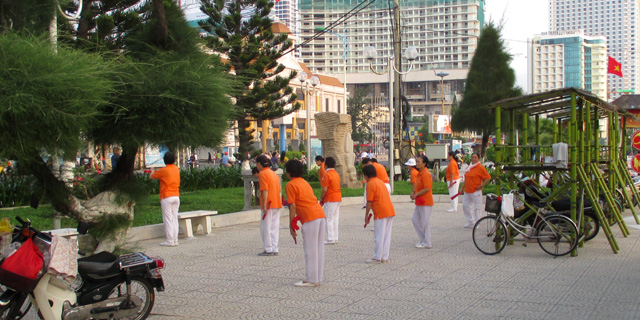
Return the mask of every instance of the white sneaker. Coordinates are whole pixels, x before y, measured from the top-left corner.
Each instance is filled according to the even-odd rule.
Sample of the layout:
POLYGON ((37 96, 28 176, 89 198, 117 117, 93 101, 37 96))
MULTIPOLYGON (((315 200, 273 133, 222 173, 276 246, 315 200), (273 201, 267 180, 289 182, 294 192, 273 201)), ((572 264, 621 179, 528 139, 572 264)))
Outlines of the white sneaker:
POLYGON ((445 210, 448 212, 455 212, 457 211, 452 208, 445 210))
POLYGON ((472 228, 474 225, 475 224, 469 223, 468 223, 464 225, 464 228, 472 228))
POLYGON ((177 246, 177 245, 178 244, 167 241, 165 241, 161 243, 160 246, 172 247, 177 246))

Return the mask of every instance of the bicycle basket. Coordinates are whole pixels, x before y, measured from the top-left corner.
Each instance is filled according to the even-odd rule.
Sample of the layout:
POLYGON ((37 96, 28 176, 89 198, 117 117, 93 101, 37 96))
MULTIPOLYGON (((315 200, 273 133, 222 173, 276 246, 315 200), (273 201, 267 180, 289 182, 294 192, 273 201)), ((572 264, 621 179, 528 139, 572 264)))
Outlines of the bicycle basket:
POLYGON ((485 211, 491 213, 497 214, 500 213, 501 209, 501 202, 498 196, 494 194, 489 194, 486 196, 485 205, 485 211))

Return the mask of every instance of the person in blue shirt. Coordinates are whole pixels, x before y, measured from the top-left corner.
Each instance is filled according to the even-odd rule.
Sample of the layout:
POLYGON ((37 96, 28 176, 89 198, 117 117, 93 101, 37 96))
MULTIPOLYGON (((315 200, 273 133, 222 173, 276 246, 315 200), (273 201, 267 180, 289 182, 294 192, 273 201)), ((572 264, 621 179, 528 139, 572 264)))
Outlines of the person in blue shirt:
POLYGON ((221 164, 224 166, 228 167, 232 167, 232 166, 229 161, 228 152, 224 152, 224 154, 221 159, 221 164))
POLYGON ((112 171, 116 169, 117 163, 121 155, 120 154, 120 150, 117 148, 115 148, 114 151, 114 153, 111 158, 112 171))

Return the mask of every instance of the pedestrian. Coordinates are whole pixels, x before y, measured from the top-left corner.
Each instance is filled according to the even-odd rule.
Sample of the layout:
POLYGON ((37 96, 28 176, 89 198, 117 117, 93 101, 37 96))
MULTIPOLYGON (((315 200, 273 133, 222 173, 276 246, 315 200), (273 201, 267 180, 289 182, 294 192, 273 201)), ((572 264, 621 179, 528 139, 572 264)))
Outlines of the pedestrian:
POLYGON ((271 154, 271 160, 273 169, 276 170, 279 168, 280 164, 278 153, 279 152, 275 151, 271 154))
POLYGON ((378 163, 376 158, 371 158, 370 161, 376 170, 378 178, 383 181, 390 195, 391 189, 389 177, 387 172, 386 167, 378 163))
POLYGON ((208 152, 208 162, 209 164, 213 164, 213 160, 211 152, 208 152))
POLYGON ((116 169, 117 163, 119 160, 121 155, 120 154, 120 149, 118 148, 114 148, 113 150, 113 154, 111 157, 111 161, 112 171, 114 171, 116 169))
POLYGON ((369 165, 363 167, 363 173, 367 182, 367 202, 365 214, 365 226, 369 223, 371 218, 370 213, 372 210, 374 219, 374 256, 365 262, 369 263, 380 263, 389 261, 389 253, 393 220, 395 215, 395 211, 388 192, 383 192, 387 190, 383 181, 376 177, 377 173, 374 167, 369 165))
POLYGON ((454 196, 458 193, 460 180, 459 171, 459 166, 456 160, 456 152, 449 152, 448 157, 449 163, 445 171, 445 178, 447 183, 449 196, 451 198, 451 207, 446 212, 457 212, 458 204, 458 198, 454 196))
POLYGON ((325 203, 323 207, 327 222, 327 239, 325 243, 333 245, 338 243, 339 215, 342 198, 341 191, 341 181, 339 175, 335 169, 336 161, 333 157, 327 157, 324 161, 323 165, 327 167, 326 172, 323 176, 321 183, 322 190, 321 197, 321 203, 325 203))
POLYGON ((467 168, 464 177, 464 189, 463 210, 467 223, 463 226, 466 228, 471 228, 479 220, 482 202, 482 189, 490 182, 491 178, 486 169, 480 163, 480 156, 476 153, 471 154, 471 163, 467 168))
POLYGON ((164 154, 163 159, 166 166, 158 170, 152 169, 151 178, 160 180, 160 194, 162 215, 166 237, 166 241, 162 242, 160 246, 178 246, 178 214, 180 203, 179 191, 180 181, 180 171, 178 167, 174 165, 176 158, 174 154, 169 151, 164 154))
POLYGON ((283 151, 280 155, 280 163, 283 164, 287 164, 285 163, 289 160, 288 159, 286 156, 286 151, 283 151))
POLYGON ((322 182, 323 177, 326 171, 325 166, 325 159, 320 155, 319 155, 315 157, 315 162, 318 167, 319 167, 318 174, 319 181, 322 182))
POLYGON ((417 177, 414 190, 411 195, 410 198, 415 201, 415 207, 412 219, 412 222, 418 236, 419 242, 416 246, 416 248, 425 249, 431 249, 432 245, 431 241, 430 222, 430 218, 432 210, 434 204, 432 192, 432 178, 430 173, 426 166, 428 159, 426 156, 416 156, 416 167, 419 172, 418 177, 417 177))
POLYGON ((228 157, 228 152, 224 152, 224 153, 221 159, 221 165, 227 167, 232 167, 232 164, 230 162, 229 155, 228 157))
POLYGON ((285 165, 286 174, 290 181, 286 186, 286 193, 290 211, 289 217, 290 227, 290 233, 294 240, 297 239, 297 233, 294 227, 294 218, 299 217, 302 224, 301 230, 302 236, 305 261, 305 279, 299 282, 295 283, 295 286, 302 287, 313 287, 317 286, 322 282, 324 265, 324 241, 326 225, 326 220, 325 215, 316 198, 311 187, 308 182, 301 178, 304 172, 304 166, 299 160, 289 160, 285 165))
POLYGON ((415 189, 415 185, 418 174, 419 171, 416 168, 416 161, 414 158, 410 158, 405 164, 408 168, 410 177, 410 183, 412 187, 412 191, 416 190, 415 189))
POLYGON ((262 218, 260 226, 261 235, 264 247, 264 251, 258 254, 261 256, 278 256, 278 248, 280 217, 280 208, 282 208, 281 189, 281 183, 279 178, 274 171, 270 169, 272 163, 265 155, 261 155, 256 158, 256 166, 260 172, 259 174, 260 196, 260 205, 262 213, 262 218))
MULTIPOLYGON (((367 204, 367 187, 366 178, 364 181, 364 195, 363 193, 364 202, 363 209, 365 209, 367 204)), ((366 166, 371 164, 369 158, 366 157, 361 159, 361 164, 363 169, 366 166)))

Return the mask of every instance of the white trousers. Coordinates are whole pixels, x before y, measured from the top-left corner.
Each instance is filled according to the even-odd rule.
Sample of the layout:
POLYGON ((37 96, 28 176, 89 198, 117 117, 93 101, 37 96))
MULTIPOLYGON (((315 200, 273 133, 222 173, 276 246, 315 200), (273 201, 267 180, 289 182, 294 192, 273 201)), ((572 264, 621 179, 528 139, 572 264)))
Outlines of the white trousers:
MULTIPOLYGON (((458 189, 459 191, 460 183, 461 179, 457 179, 453 181, 456 182, 450 187, 448 187, 449 196, 450 198, 459 193, 458 189)), ((458 205, 458 197, 454 198, 456 199, 451 200, 451 208, 455 211, 457 211, 458 205)), ((448 180, 447 182, 447 186, 449 184, 448 180)))
POLYGON ((391 237, 393 220, 394 216, 385 218, 374 220, 374 254, 373 259, 380 260, 389 260, 389 254, 391 237))
POLYGON ((278 252, 279 229, 280 221, 280 207, 275 209, 269 209, 265 219, 261 220, 260 229, 262 239, 264 247, 264 251, 269 252, 278 252))
POLYGON ((324 255, 324 237, 326 225, 326 218, 321 218, 303 224, 301 228, 306 268, 306 282, 317 283, 322 282, 323 275, 324 255))
POLYGON ((468 224, 475 224, 479 219, 481 211, 483 210, 482 205, 482 189, 472 193, 464 193, 463 208, 464 214, 468 224))
POLYGON ((339 233, 339 216, 340 206, 341 202, 326 202, 323 207, 326 217, 326 237, 327 241, 333 241, 337 242, 339 233))
POLYGON ((179 228, 178 223, 178 214, 180 203, 180 198, 177 196, 171 196, 173 197, 168 197, 161 200, 161 207, 164 226, 166 237, 168 243, 178 243, 178 232, 179 228))
POLYGON ((413 215, 412 220, 413 225, 419 238, 420 244, 427 247, 431 247, 430 218, 433 206, 415 206, 413 215))

